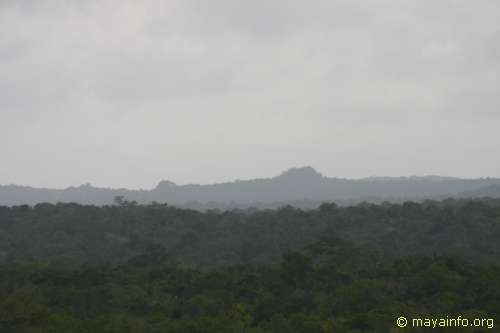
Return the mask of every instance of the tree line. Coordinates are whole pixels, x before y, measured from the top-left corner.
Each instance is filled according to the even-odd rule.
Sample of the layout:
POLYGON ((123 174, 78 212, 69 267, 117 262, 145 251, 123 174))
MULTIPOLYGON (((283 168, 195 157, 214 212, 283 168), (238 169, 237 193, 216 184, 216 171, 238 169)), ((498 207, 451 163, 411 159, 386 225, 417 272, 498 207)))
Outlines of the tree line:
MULTIPOLYGON (((313 333, 400 332, 396 325, 396 318, 456 316, 497 320, 500 313, 500 267, 499 262, 500 200, 485 199, 481 200, 452 200, 380 205, 363 204, 347 208, 328 202, 309 212, 287 206, 277 210, 192 211, 161 204, 141 205, 123 200, 112 206, 97 207, 72 204, 41 204, 34 206, 0 207, 0 332, 73 332, 272 333, 313 333)), ((496 327, 454 328, 438 328, 433 331, 499 332, 496 327)), ((405 328, 405 332, 424 332, 429 328, 405 328)))

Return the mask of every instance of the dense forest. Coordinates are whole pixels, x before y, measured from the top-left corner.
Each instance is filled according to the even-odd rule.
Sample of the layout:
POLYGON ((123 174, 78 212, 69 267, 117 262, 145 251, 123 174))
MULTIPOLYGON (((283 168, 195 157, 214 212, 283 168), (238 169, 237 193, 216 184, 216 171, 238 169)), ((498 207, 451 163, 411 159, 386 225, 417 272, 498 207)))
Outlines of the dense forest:
MULTIPOLYGON (((420 203, 406 202, 402 204, 362 204, 350 207, 340 207, 332 203, 324 203, 318 209, 305 211, 291 207, 272 210, 197 211, 181 209, 164 204, 140 205, 117 198, 115 205, 99 207, 74 204, 39 204, 35 206, 0 207, 0 332, 174 332, 185 333, 238 332, 259 333, 282 332, 424 332, 430 328, 398 328, 395 323, 398 317, 454 317, 491 319, 481 327, 463 328, 468 332, 499 332, 495 322, 500 310, 500 199, 427 201, 420 203)), ((446 327, 433 330, 455 332, 461 329, 446 327)))
POLYGON ((326 203, 316 210, 301 210, 289 206, 276 210, 197 211, 181 209, 163 204, 140 205, 117 198, 117 205, 100 207, 71 204, 40 204, 33 206, 0 207, 0 262, 63 261, 83 263, 120 263, 151 253, 162 253, 185 265, 200 266, 216 266, 277 263, 285 252, 300 249, 325 235, 334 235, 375 251, 388 260, 403 256, 419 254, 432 255, 436 254, 455 255, 475 263, 500 263, 500 199, 429 201, 423 203, 383 204, 362 204, 350 207, 339 207, 333 203, 326 203))

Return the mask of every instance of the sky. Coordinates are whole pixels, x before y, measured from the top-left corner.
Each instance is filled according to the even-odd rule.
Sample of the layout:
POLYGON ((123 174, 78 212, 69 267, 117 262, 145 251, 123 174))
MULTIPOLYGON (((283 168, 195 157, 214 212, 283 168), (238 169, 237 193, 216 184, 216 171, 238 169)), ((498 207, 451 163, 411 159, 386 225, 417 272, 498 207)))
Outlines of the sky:
POLYGON ((0 183, 60 188, 89 182, 100 187, 153 188, 163 178, 179 183, 208 183, 275 176, 288 168, 310 165, 326 176, 348 178, 379 176, 437 175, 463 177, 500 177, 500 0, 322 0, 318 1, 270 0, 196 0, 142 1, 112 0, 66 1, 2 0, 0 4, 0 183))

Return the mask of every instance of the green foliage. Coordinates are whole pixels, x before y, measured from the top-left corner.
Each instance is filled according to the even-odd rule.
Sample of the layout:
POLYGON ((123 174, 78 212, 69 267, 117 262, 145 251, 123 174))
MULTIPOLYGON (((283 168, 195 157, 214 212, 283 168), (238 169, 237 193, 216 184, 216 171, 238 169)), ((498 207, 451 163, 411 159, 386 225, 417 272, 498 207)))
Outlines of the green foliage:
POLYGON ((323 240, 309 247, 316 250, 312 251, 286 253, 280 264, 258 267, 225 267, 206 270, 191 269, 170 263, 157 263, 87 266, 68 268, 55 265, 11 264, 0 266, 1 295, 0 302, 0 332, 177 332, 181 333, 242 332, 256 333, 273 332, 323 333, 328 332, 387 332, 395 327, 394 320, 402 314, 439 315, 467 315, 488 318, 500 313, 500 267, 486 265, 476 266, 456 258, 419 256, 402 259, 366 270, 364 262, 373 255, 342 240, 334 238, 323 240), (340 255, 350 252, 357 253, 351 259, 351 265, 337 265, 340 255), (330 279, 325 272, 344 277, 330 279))
MULTIPOLYGON (((344 208, 324 203, 318 210, 305 212, 289 207, 276 211, 236 212, 197 212, 156 204, 147 206, 125 203, 107 208, 69 204, 6 208, 0 207, 0 250, 7 253, 0 264, 0 332, 78 332, 269 333, 273 332, 306 333, 400 332, 395 326, 395 319, 401 315, 440 316, 463 316, 498 319, 500 312, 500 288, 499 245, 500 203, 496 201, 448 201, 375 206, 370 204, 344 208)), ((497 327, 470 331, 499 332, 497 327)))
MULTIPOLYGON (((372 205, 368 204, 342 208, 334 204, 323 203, 317 210, 305 211, 287 206, 278 210, 254 211, 208 211, 204 213, 181 209, 162 204, 140 205, 117 198, 117 205, 100 207, 71 204, 41 204, 34 206, 0 207, 0 262, 56 261, 60 263, 124 263, 135 258, 159 262, 173 260, 189 266, 202 266, 207 267, 246 264, 252 265, 278 263, 285 252, 297 251, 323 237, 335 235, 371 249, 385 261, 416 254, 431 255, 436 254, 455 255, 476 263, 500 263, 500 200, 451 200, 435 202, 372 205)), ((367 265, 372 266, 374 260, 367 260, 367 265)))

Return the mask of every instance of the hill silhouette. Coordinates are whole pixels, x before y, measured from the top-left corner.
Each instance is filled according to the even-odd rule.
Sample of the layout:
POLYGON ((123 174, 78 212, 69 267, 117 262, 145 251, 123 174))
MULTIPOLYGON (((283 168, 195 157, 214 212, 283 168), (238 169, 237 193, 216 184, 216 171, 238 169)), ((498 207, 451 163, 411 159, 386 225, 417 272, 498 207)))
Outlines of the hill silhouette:
POLYGON ((500 187, 500 178, 465 179, 435 176, 387 177, 371 177, 358 180, 326 177, 310 166, 288 169, 276 177, 247 180, 238 180, 230 182, 204 185, 196 184, 179 185, 169 180, 160 181, 156 187, 150 190, 138 190, 99 188, 90 184, 62 189, 48 189, 14 185, 0 186, 0 204, 9 206, 25 204, 32 205, 43 202, 53 203, 62 202, 73 202, 82 204, 105 205, 112 204, 115 197, 121 196, 126 200, 141 203, 160 202, 187 208, 202 209, 225 209, 255 207, 262 208, 274 208, 288 204, 301 208, 316 208, 321 202, 334 201, 344 205, 363 201, 376 202, 389 201, 398 202, 406 200, 438 199, 446 197, 465 196, 474 197, 481 196, 486 189, 500 187))

